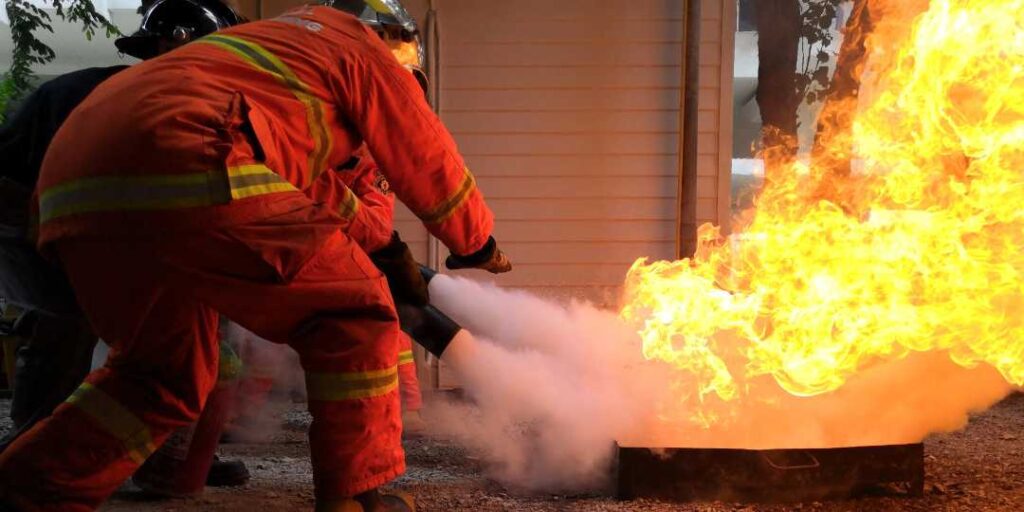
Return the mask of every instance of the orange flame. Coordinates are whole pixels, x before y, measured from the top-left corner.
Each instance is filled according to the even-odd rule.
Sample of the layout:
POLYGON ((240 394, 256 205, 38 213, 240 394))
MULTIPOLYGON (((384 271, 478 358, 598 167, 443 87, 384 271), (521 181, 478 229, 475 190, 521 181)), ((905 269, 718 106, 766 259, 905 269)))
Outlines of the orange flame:
MULTIPOLYGON (((991 365, 1012 385, 1024 385, 1024 84, 1024 0, 942 0, 871 2, 872 13, 883 13, 868 41, 869 57, 859 101, 847 102, 854 120, 847 136, 828 137, 827 158, 770 168, 751 220, 727 241, 705 226, 696 256, 677 262, 636 262, 628 273, 621 317, 638 325, 645 358, 673 365, 686 377, 687 394, 704 403, 740 400, 768 377, 792 395, 809 396, 835 391, 865 367, 917 351, 942 351, 960 366, 991 365), (823 164, 850 154, 854 155, 853 174, 839 177, 823 164)), ((716 420, 713 409, 694 412, 691 420, 708 425, 716 420)))

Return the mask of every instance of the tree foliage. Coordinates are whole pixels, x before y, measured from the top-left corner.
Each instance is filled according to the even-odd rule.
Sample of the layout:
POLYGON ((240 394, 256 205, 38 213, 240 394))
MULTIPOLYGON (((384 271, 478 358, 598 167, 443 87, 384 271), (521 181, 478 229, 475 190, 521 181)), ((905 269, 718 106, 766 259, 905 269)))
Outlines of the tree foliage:
MULTIPOLYGON (((23 95, 30 90, 34 76, 32 70, 33 66, 45 64, 53 60, 56 56, 53 50, 39 39, 36 34, 43 30, 53 33, 52 16, 45 10, 25 0, 4 0, 10 27, 13 46, 11 66, 4 74, 0 87, 0 116, 6 109, 7 103, 23 95)), ((55 16, 67 21, 80 24, 85 38, 90 41, 101 30, 108 38, 120 34, 116 26, 96 10, 91 0, 46 0, 51 3, 55 16)))
POLYGON ((760 0, 755 3, 754 15, 758 33, 758 50, 759 58, 757 99, 762 121, 761 147, 763 151, 762 156, 766 161, 785 162, 795 158, 799 147, 798 132, 800 126, 798 113, 801 103, 814 104, 826 96, 831 79, 830 75, 836 55, 831 47, 837 34, 834 27, 839 9, 845 0, 760 0))
POLYGON ((801 22, 801 42, 799 68, 796 78, 796 95, 811 105, 821 98, 821 93, 829 88, 831 63, 835 56, 827 50, 834 41, 836 34, 833 29, 840 5, 847 0, 805 0, 800 14, 801 22))

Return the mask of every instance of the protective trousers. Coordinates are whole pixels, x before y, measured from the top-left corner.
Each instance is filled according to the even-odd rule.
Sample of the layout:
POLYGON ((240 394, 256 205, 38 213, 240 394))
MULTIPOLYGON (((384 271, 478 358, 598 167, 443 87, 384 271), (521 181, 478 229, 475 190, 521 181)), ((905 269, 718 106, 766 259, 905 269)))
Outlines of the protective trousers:
POLYGON ((412 340, 405 332, 400 332, 399 350, 399 365, 398 369, 399 373, 401 402, 403 410, 412 411, 416 411, 422 409, 422 398, 413 351, 412 340))
POLYGON ((375 488, 404 472, 397 384, 398 326, 386 282, 365 254, 312 205, 304 208, 250 223, 185 234, 140 238, 69 238, 56 241, 56 251, 97 334, 113 346, 106 366, 93 372, 67 402, 0 454, 0 498, 26 510, 84 511, 94 509, 118 487, 173 430, 196 420, 216 379, 218 362, 217 311, 269 341, 289 343, 298 353, 305 373, 312 423, 309 434, 317 500, 326 502, 375 488))
MULTIPOLYGON (((8 337, 0 333, 0 340, 8 350, 6 364, 16 364, 11 415, 15 428, 0 443, 0 450, 38 420, 49 415, 80 383, 89 370, 90 355, 96 339, 75 300, 73 292, 63 273, 51 263, 42 258, 23 232, 28 229, 25 224, 9 224, 0 219, 0 309, 3 315, 1 331, 11 330, 8 337)), ((14 200, 0 191, 0 210, 12 207, 4 202, 14 200)))

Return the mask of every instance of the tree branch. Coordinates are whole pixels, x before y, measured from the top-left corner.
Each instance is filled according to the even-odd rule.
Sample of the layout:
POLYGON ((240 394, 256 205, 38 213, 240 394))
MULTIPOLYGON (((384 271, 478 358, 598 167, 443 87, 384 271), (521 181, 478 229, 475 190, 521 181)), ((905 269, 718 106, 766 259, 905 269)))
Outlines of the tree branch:
MULTIPOLYGON (((0 87, 0 117, 1 119, 9 102, 18 99, 30 90, 34 79, 33 66, 46 64, 54 60, 56 56, 53 50, 36 37, 36 31, 43 30, 53 32, 50 13, 24 0, 5 0, 5 8, 10 21, 11 37, 13 44, 11 68, 4 74, 0 87)), ((104 16, 97 11, 90 0, 51 0, 55 13, 59 18, 74 23, 79 23, 87 40, 91 40, 98 30, 102 30, 107 37, 119 35, 120 31, 104 16)))

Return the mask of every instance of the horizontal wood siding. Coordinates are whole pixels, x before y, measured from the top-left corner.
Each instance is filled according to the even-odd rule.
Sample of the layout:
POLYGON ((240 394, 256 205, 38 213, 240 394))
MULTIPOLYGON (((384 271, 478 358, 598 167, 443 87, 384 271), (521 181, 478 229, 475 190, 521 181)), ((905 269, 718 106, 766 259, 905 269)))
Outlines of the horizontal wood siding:
POLYGON ((495 277, 474 272, 465 274, 550 297, 583 299, 613 306, 627 269, 638 257, 672 258, 675 244, 683 1, 679 0, 648 0, 626 3, 607 0, 571 0, 555 3, 538 0, 436 0, 441 29, 441 112, 497 217, 496 237, 516 265, 513 273, 495 277))

